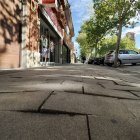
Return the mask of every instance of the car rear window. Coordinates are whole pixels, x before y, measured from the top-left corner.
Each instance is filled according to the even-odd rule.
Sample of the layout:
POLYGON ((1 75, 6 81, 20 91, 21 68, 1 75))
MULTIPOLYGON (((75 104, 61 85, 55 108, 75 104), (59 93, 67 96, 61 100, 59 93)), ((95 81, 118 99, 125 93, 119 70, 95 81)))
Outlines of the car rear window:
POLYGON ((132 50, 129 50, 128 53, 131 54, 138 54, 138 53, 132 50))
POLYGON ((128 50, 121 50, 120 49, 119 54, 129 54, 128 50))
POLYGON ((120 50, 119 53, 120 54, 125 54, 125 51, 124 50, 120 50))

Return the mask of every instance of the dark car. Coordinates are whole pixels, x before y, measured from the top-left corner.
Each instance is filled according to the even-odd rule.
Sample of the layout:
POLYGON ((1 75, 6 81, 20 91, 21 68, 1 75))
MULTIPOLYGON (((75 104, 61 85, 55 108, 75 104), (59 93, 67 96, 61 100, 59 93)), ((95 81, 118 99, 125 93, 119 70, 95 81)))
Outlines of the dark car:
POLYGON ((96 57, 98 58, 94 58, 94 62, 93 63, 97 65, 102 65, 100 64, 104 65, 104 57, 96 57))
POLYGON ((95 59, 89 59, 88 62, 88 64, 93 64, 94 60, 95 59))

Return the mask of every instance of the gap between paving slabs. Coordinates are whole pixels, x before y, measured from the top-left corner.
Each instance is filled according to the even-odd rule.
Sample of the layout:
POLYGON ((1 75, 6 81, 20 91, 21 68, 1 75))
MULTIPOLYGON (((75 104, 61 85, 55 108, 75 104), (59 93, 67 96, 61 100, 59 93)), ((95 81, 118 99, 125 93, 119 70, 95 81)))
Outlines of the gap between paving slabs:
MULTIPOLYGON (((81 92, 79 91, 72 91, 68 90, 70 91, 65 90, 64 92, 72 93, 79 94, 83 94, 92 96, 96 96, 110 98, 122 99, 131 100, 140 100, 139 96, 136 94, 135 94, 128 90, 129 91, 125 90, 120 90, 120 91, 124 91, 125 91, 136 97, 139 97, 135 99, 131 98, 123 97, 115 96, 111 95, 113 96, 109 95, 101 94, 93 93, 89 93, 88 91, 88 94, 85 90, 84 86, 82 86, 82 88, 81 92)), ((119 91, 118 89, 114 91, 119 91)), ((93 89, 94 91, 94 88, 93 89)))
MULTIPOLYGON (((112 80, 105 79, 107 78, 103 79, 97 78, 97 81, 93 81, 91 80, 90 84, 87 85, 86 81, 84 82, 84 86, 82 88, 83 94, 86 94, 96 96, 100 96, 114 98, 123 99, 134 100, 132 99, 136 100, 140 99, 138 95, 137 97, 137 94, 133 94, 130 90, 122 89, 114 89, 112 88, 111 90, 109 87, 109 90, 106 86, 111 84, 113 87, 115 86, 119 86, 123 87, 128 86, 134 88, 134 86, 125 85, 118 83, 115 81, 111 79, 112 80), (122 95, 118 92, 125 92, 123 93, 122 94, 122 95), (99 86, 101 87, 98 88, 98 86, 99 86), (106 91, 104 94, 105 89, 106 91), (116 94, 116 92, 117 92, 119 93, 116 94), (114 90, 115 93, 113 93, 114 90), (94 84, 94 88, 93 86, 94 84), (96 86, 97 85, 97 88, 96 86), (109 93, 110 92, 112 93, 109 93)), ((67 92, 69 91, 64 91, 67 92)))
POLYGON ((46 101, 50 99, 49 98, 54 94, 54 91, 52 91, 47 98, 44 99, 38 108, 38 110, 37 111, 25 110, 15 110, 11 112, 15 112, 30 113, 37 113, 47 115, 57 115, 55 116, 60 115, 64 115, 73 117, 76 116, 85 116, 86 120, 87 127, 88 139, 89 140, 91 140, 91 135, 89 121, 89 115, 95 116, 96 115, 88 114, 73 112, 62 111, 54 110, 49 110, 49 109, 44 111, 44 110, 40 108, 46 103, 44 102, 48 102, 46 101))
MULTIPOLYGON (((91 140, 91 133, 89 121, 89 115, 90 115, 94 116, 91 114, 86 114, 82 113, 70 112, 63 111, 51 110, 45 110, 45 113, 42 109, 41 111, 41 108, 45 102, 48 102, 46 101, 50 99, 49 98, 53 95, 54 91, 52 91, 48 97, 43 100, 38 109, 38 112, 35 113, 41 113, 42 115, 42 113, 47 115, 51 114, 52 115, 68 115, 72 117, 73 116, 80 116, 81 115, 86 117, 87 130, 88 134, 88 139, 91 140)), ((26 111, 16 111, 18 112, 33 113, 35 112, 28 111, 24 110, 26 111)), ((82 90, 84 94, 84 87, 82 87, 82 90)))
MULTIPOLYGON (((45 101, 46 103, 48 99, 49 101, 49 98, 53 95, 54 91, 53 91, 49 94, 50 95, 46 97, 42 102, 38 108, 38 111, 35 113, 41 113, 42 115, 42 113, 47 115, 51 114, 52 115, 65 115, 74 116, 78 116, 83 115, 81 116, 86 116, 86 122, 87 120, 86 124, 87 122, 87 128, 89 140, 91 140, 91 135, 89 121, 89 115, 93 115, 92 114, 88 114, 73 112, 62 111, 54 110, 49 110, 49 109, 44 111, 44 110, 40 108, 44 105, 45 101)), ((16 111, 18 112, 33 113, 35 112, 30 111, 26 110, 28 111, 24 110, 26 111, 21 110, 23 111, 18 110, 20 111, 16 111)), ((85 94, 84 90, 84 86, 82 86, 82 93, 80 94, 85 94)), ((92 93, 92 96, 101 96, 99 95, 93 95, 92 93)), ((111 96, 105 96, 107 97, 111 98, 110 97, 111 96)), ((115 97, 111 97, 112 98, 113 98, 115 97)), ((88 95, 87 93, 86 95, 88 95)))

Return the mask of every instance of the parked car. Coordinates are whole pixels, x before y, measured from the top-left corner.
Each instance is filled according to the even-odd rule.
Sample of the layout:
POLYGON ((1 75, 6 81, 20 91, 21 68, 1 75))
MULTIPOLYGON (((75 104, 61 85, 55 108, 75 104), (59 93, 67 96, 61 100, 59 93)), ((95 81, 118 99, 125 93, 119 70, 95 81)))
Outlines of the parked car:
POLYGON ((95 60, 90 58, 88 61, 88 64, 93 64, 94 61, 95 60))
MULTIPOLYGON (((140 54, 137 52, 133 50, 119 50, 118 58, 117 62, 117 66, 120 66, 122 64, 128 64, 137 65, 135 64, 140 63, 140 54)), ((112 65, 114 64, 115 56, 115 51, 110 51, 105 57, 104 63, 111 66, 112 65)))
POLYGON ((104 65, 104 57, 97 57, 99 58, 94 58, 94 59, 93 63, 97 65, 102 65, 100 64, 104 65))

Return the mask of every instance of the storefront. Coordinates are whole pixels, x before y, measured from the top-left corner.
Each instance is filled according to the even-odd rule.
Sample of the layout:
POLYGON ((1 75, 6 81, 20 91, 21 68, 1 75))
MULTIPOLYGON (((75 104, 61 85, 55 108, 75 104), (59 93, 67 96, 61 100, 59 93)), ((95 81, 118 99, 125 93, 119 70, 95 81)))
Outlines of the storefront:
POLYGON ((60 57, 61 55, 61 41, 63 37, 62 35, 63 31, 58 22, 55 13, 52 12, 50 8, 46 8, 46 11, 43 10, 45 9, 40 9, 39 13, 40 19, 40 50, 39 48, 40 56, 40 62, 41 64, 45 64, 51 62, 57 63, 61 63, 60 57), (49 16, 49 11, 52 14, 50 15, 49 16))
POLYGON ((63 64, 67 63, 71 63, 70 60, 70 50, 67 46, 67 45, 64 44, 62 47, 62 58, 63 62, 62 60, 63 64))
POLYGON ((65 14, 65 5, 64 1, 60 1, 54 0, 50 4, 50 0, 39 0, 19 1, 15 0, 11 1, 5 0, 3 3, 3 8, 0 4, 0 11, 3 15, 0 17, 1 25, 2 29, 0 31, 1 35, 0 36, 0 68, 16 68, 20 67, 22 68, 37 67, 43 64, 49 62, 60 63, 70 63, 70 50, 67 43, 64 42, 64 30, 67 24, 65 14))

